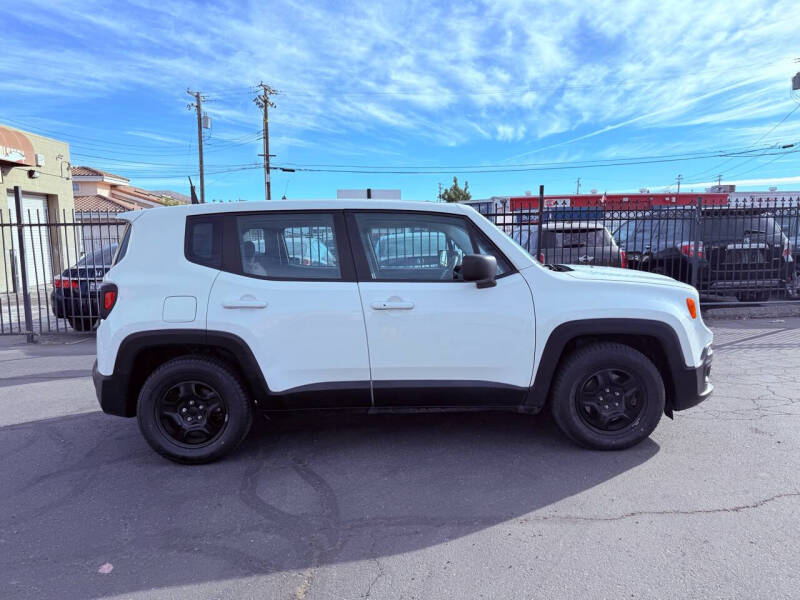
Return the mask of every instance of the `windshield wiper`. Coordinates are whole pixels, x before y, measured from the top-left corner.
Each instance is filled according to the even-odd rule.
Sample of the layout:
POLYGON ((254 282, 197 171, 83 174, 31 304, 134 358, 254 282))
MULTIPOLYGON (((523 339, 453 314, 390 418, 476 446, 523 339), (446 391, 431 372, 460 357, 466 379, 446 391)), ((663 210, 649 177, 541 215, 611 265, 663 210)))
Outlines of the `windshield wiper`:
POLYGON ((549 264, 544 264, 545 267, 551 270, 559 272, 563 272, 572 271, 573 269, 566 265, 562 264, 551 264, 547 263, 549 264))

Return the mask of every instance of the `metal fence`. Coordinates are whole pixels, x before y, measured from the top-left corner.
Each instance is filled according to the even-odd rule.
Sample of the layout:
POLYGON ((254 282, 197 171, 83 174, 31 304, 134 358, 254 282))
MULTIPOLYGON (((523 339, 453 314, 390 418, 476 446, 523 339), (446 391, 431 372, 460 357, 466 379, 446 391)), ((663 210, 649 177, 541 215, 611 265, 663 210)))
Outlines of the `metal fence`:
POLYGON ((90 331, 99 322, 99 305, 97 289, 110 265, 126 224, 114 212, 63 211, 59 213, 35 210, 21 210, 20 202, 15 210, 0 210, 0 334, 26 334, 30 340, 40 334, 74 331, 90 331))
POLYGON ((800 257, 800 202, 779 200, 760 202, 734 201, 724 205, 703 206, 702 197, 693 205, 626 208, 608 207, 600 203, 594 206, 576 207, 553 205, 548 207, 542 200, 535 209, 502 212, 486 206, 481 212, 540 261, 550 264, 609 266, 640 270, 668 276, 696 287, 705 303, 756 302, 799 299, 800 295, 796 265, 800 257))

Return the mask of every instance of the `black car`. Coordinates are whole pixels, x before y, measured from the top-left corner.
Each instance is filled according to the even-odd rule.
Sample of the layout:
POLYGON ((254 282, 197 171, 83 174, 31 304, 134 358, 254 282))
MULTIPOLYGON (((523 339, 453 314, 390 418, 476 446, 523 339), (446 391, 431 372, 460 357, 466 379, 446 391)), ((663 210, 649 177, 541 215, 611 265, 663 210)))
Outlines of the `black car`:
POLYGON ((766 300, 774 292, 788 291, 794 294, 795 264, 791 254, 791 244, 774 217, 757 210, 744 209, 711 208, 702 210, 700 215, 678 210, 652 211, 637 219, 624 222, 614 233, 620 247, 626 250, 630 267, 666 275, 696 286, 702 293, 719 295, 734 295, 741 300, 766 300))
POLYGON ((100 308, 98 290, 104 276, 111 267, 118 245, 114 243, 93 252, 84 256, 73 266, 65 270, 54 279, 54 287, 51 297, 52 310, 57 318, 65 318, 76 331, 90 331, 96 327, 99 322, 100 308))

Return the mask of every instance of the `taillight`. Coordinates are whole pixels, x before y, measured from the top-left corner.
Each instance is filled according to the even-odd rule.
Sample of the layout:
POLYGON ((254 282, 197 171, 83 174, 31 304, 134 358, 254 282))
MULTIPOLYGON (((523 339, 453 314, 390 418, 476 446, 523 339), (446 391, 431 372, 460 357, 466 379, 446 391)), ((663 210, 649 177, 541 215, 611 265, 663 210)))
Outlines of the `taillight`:
POLYGON ((62 289, 78 289, 79 285, 79 281, 67 278, 63 278, 59 276, 54 278, 54 287, 62 289))
POLYGON ((543 253, 540 253, 538 259, 540 263, 544 264, 545 262, 545 257, 543 253))
POLYGON ((698 258, 703 258, 704 254, 704 247, 703 242, 698 242, 695 248, 695 242, 683 241, 685 242, 681 242, 680 249, 681 253, 685 255, 690 257, 695 256, 698 258))
POLYGON ((621 268, 627 268, 628 266, 626 251, 624 250, 620 250, 621 268))
POLYGON ((102 285, 100 292, 102 303, 100 313, 100 317, 104 319, 108 316, 115 305, 118 295, 118 290, 116 285, 107 283, 102 285))

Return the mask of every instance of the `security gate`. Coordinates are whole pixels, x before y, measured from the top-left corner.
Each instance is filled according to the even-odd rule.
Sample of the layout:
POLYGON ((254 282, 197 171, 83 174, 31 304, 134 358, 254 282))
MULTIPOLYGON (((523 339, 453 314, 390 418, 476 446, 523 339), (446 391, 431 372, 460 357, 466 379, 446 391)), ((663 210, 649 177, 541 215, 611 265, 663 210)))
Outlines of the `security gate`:
POLYGON ((96 293, 96 283, 110 267, 113 255, 125 226, 114 212, 86 211, 47 211, 46 196, 20 192, 20 211, 15 210, 15 198, 13 192, 9 196, 9 210, 0 210, 0 334, 25 334, 31 342, 36 335, 73 331, 85 332, 96 325, 98 313, 96 293))

